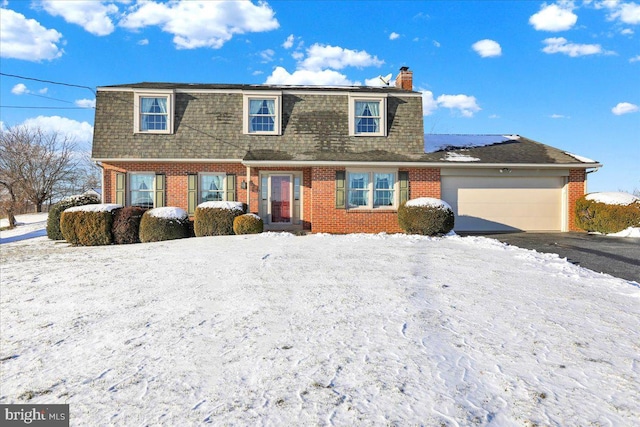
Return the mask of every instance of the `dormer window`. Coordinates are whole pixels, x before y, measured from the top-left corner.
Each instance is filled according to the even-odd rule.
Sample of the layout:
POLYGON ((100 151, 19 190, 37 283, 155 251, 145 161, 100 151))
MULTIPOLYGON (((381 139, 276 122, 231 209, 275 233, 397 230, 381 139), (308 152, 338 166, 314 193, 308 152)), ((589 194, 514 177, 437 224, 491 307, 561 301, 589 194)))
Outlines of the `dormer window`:
POLYGON ((168 134, 173 133, 173 92, 168 93, 135 93, 134 125, 136 133, 153 133, 168 134))
POLYGON ((277 92, 267 92, 265 93, 245 93, 244 97, 243 132, 246 134, 263 135, 281 135, 281 94, 277 92))
POLYGON ((368 96, 363 97, 359 96, 351 95, 349 99, 349 134, 352 136, 386 136, 386 96, 382 95, 368 96))

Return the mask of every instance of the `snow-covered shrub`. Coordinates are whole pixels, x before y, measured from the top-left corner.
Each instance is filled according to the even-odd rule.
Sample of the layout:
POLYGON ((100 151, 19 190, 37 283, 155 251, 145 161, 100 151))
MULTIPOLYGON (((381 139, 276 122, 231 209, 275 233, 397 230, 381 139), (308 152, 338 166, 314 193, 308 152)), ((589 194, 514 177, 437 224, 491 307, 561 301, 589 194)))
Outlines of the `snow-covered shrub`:
POLYGON ((206 202, 197 206, 194 217, 194 231, 196 237, 223 235, 234 235, 234 219, 239 216, 244 214, 244 205, 240 202, 225 202, 219 201, 217 202, 206 202))
POLYGON ((112 228, 113 240, 115 244, 127 244, 140 243, 139 233, 141 220, 145 210, 147 209, 135 206, 129 206, 115 211, 114 215, 112 228))
POLYGON ((61 214, 60 225, 63 237, 66 241, 74 245, 90 246, 105 245, 110 245, 113 241, 112 230, 113 216, 113 212, 123 207, 121 205, 113 204, 90 204, 68 208, 61 214))
POLYGON ((233 230, 236 235, 247 234, 258 234, 263 232, 264 228, 264 224, 262 219, 258 215, 251 213, 246 214, 235 217, 233 224, 233 230))
POLYGON ((400 228, 408 234, 416 234, 432 236, 437 235, 443 235, 448 233, 454 228, 454 214, 452 208, 445 202, 439 199, 431 198, 417 198, 402 204, 398 210, 398 220, 400 228))
POLYGON ((183 209, 175 207, 162 207, 146 211, 143 215, 140 224, 139 237, 141 242, 152 242, 169 240, 185 238, 190 236, 189 229, 189 224, 187 212, 183 209))
POLYGON ((605 234, 616 233, 631 227, 636 227, 640 226, 640 198, 627 193, 617 192, 611 193, 594 193, 586 195, 576 201, 575 214, 576 225, 583 230, 603 233, 605 234))
POLYGON ((62 212, 71 207, 92 204, 99 204, 100 202, 99 195, 93 191, 88 191, 81 195, 70 196, 63 199, 51 207, 48 214, 47 225, 46 229, 48 238, 52 240, 60 240, 64 239, 60 226, 60 219, 62 212))

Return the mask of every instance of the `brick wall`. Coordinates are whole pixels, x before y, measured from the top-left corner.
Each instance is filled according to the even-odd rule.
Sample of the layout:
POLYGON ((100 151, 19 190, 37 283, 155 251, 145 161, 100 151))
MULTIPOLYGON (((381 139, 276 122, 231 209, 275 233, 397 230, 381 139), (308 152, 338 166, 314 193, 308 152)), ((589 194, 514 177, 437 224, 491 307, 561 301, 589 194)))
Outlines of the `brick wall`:
MULTIPOLYGON (((370 233, 386 232, 391 233, 401 232, 397 219, 397 210, 361 210, 335 209, 335 179, 336 171, 345 169, 338 167, 314 167, 311 172, 311 177, 313 196, 311 202, 312 231, 330 233, 355 233, 359 232, 370 233)), ((428 168, 430 169, 400 169, 409 171, 410 198, 425 197, 440 197, 440 174, 439 169, 428 168)))
POLYGON ((586 193, 586 171, 583 169, 573 169, 569 171, 568 188, 568 227, 569 231, 580 231, 582 230, 575 225, 575 209, 576 201, 586 193))

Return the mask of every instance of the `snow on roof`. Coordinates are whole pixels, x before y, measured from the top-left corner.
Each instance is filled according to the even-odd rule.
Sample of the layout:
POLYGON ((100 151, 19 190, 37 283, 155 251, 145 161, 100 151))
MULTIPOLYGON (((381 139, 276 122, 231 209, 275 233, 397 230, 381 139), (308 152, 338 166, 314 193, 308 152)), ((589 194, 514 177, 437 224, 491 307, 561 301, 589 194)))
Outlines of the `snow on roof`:
POLYGON ((452 210, 451 206, 446 202, 442 200, 435 198, 424 197, 420 198, 413 199, 408 201, 405 206, 413 207, 426 206, 437 208, 444 210, 452 210))
POLYGON ((640 202, 640 198, 628 193, 622 192, 601 192, 599 193, 592 193, 587 195, 585 199, 589 200, 610 205, 621 205, 625 206, 633 203, 640 202))
POLYGON ((425 153, 430 153, 440 151, 446 151, 464 148, 474 148, 503 143, 520 139, 520 135, 475 135, 471 134, 467 135, 463 134, 427 134, 424 138, 424 149, 425 153))
POLYGON ((475 157, 460 153, 451 151, 447 151, 445 157, 440 159, 445 161, 460 162, 469 162, 480 161, 480 159, 475 157))
POLYGON ((198 205, 198 207, 203 208, 212 208, 232 210, 240 210, 240 211, 244 210, 242 202, 219 201, 211 201, 209 202, 205 202, 198 205))
POLYGON ((597 163, 597 162, 593 160, 586 157, 574 154, 567 152, 564 153, 582 162, 587 163, 597 163))
POLYGON ((124 207, 119 204, 89 204, 87 205, 77 206, 68 208, 63 212, 110 212, 116 209, 124 207))
POLYGON ((184 209, 176 207, 161 207, 155 208, 146 212, 150 215, 158 218, 171 219, 186 219, 188 216, 187 212, 184 209))

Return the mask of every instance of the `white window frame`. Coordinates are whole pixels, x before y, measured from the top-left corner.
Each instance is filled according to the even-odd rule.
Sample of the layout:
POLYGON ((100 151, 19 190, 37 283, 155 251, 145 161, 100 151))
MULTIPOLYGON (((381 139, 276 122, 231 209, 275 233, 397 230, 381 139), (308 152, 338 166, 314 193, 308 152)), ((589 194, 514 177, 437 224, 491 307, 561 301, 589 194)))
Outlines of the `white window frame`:
POLYGON ((387 94, 349 94, 349 135, 352 136, 364 137, 371 136, 387 136, 387 94), (358 133, 356 123, 356 107, 355 109, 356 102, 373 102, 378 101, 380 104, 379 132, 364 132, 358 133))
POLYGON ((352 210, 397 210, 399 203, 399 190, 398 169, 347 169, 345 179, 345 202, 347 209, 352 210), (374 206, 375 181, 374 180, 375 174, 393 174, 394 179, 393 190, 393 204, 390 206, 374 206), (368 199, 367 205, 359 206, 349 206, 349 200, 351 189, 351 182, 350 175, 355 173, 360 174, 369 174, 369 180, 367 189, 368 199))
POLYGON ((281 135, 282 111, 282 92, 272 91, 261 91, 257 92, 243 92, 243 133, 249 135, 281 135), (251 131, 250 126, 250 100, 273 100, 274 102, 275 115, 274 122, 274 131, 251 131))
POLYGON ((205 202, 202 198, 203 189, 202 188, 202 178, 205 176, 222 176, 222 201, 226 201, 227 197, 227 174, 223 172, 198 172, 197 196, 198 200, 198 204, 205 202))
POLYGON ((134 133, 151 134, 173 134, 175 103, 175 91, 169 90, 167 91, 138 91, 134 92, 134 133), (167 101, 167 128, 163 130, 142 130, 141 127, 142 122, 141 118, 142 112, 140 111, 142 103, 142 98, 165 98, 167 101))
POLYGON ((137 189, 133 189, 133 187, 131 184, 132 176, 137 175, 149 175, 153 176, 151 188, 149 190, 151 198, 152 205, 151 209, 155 207, 155 190, 156 172, 150 171, 139 171, 135 172, 128 172, 127 177, 126 198, 127 206, 133 206, 132 193, 134 191, 141 191, 137 189))

